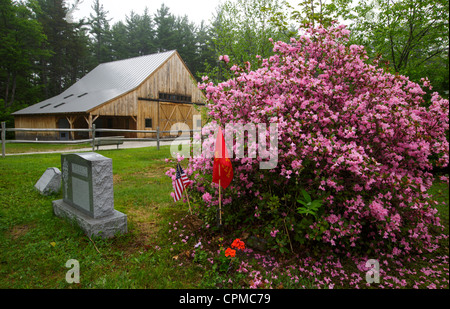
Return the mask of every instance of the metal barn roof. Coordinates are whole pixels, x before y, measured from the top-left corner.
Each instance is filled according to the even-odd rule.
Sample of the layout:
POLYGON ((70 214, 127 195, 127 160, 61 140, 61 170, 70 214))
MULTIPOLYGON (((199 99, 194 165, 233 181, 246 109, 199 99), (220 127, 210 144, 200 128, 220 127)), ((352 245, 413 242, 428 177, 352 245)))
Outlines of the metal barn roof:
POLYGON ((100 105, 126 93, 133 90, 138 86, 176 52, 176 50, 165 52, 100 64, 96 68, 59 95, 46 100, 16 112, 12 115, 48 114, 71 113, 85 113, 100 105))

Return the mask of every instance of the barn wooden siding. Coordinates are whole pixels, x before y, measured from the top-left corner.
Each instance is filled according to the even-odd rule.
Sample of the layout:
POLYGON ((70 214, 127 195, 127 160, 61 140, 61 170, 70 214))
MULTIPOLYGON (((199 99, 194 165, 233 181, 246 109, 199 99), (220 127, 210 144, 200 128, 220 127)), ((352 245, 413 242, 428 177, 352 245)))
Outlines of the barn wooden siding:
MULTIPOLYGON (((48 129, 58 128, 57 124, 57 116, 53 115, 41 115, 37 116, 27 115, 22 116, 15 116, 15 128, 24 128, 45 129, 50 128, 48 129)), ((31 139, 52 140, 59 139, 59 136, 57 132, 15 132, 16 139, 24 140, 31 139)))

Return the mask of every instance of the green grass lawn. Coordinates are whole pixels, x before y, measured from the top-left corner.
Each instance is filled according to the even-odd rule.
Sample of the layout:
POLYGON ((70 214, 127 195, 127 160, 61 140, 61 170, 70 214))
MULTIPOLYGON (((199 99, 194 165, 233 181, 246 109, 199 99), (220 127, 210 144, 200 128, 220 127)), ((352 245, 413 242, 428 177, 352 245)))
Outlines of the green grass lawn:
POLYGON ((159 236, 159 231, 168 221, 184 213, 183 204, 175 205, 169 194, 172 189, 171 181, 164 173, 167 166, 164 160, 169 154, 169 148, 165 147, 159 152, 154 148, 108 151, 100 151, 101 154, 113 159, 115 209, 127 214, 129 233, 110 240, 94 239, 95 246, 81 230, 54 216, 52 210, 52 200, 63 198, 61 194, 43 198, 33 187, 47 167, 60 167, 60 154, 6 157, 0 163, 0 288, 67 288, 71 287, 90 288, 186 288, 195 287, 202 273, 194 269, 174 268, 176 263, 170 250, 147 250, 158 245, 163 248, 166 238, 159 236), (80 260, 80 284, 73 286, 65 281, 66 272, 65 263, 70 259, 80 260))
MULTIPOLYGON (((234 266, 235 271, 221 270, 221 260, 216 254, 220 245, 227 242, 219 237, 191 230, 185 224, 188 213, 188 206, 180 202, 175 204, 170 196, 172 189, 171 179, 164 174, 172 166, 164 160, 169 157, 169 146, 164 146, 159 152, 153 147, 148 148, 99 151, 102 155, 113 159, 115 209, 128 215, 128 233, 106 240, 96 238, 91 240, 78 228, 53 214, 51 201, 62 198, 61 194, 48 197, 42 196, 34 189, 34 185, 48 167, 60 167, 60 154, 45 154, 0 158, 0 288, 147 288, 151 289, 182 288, 236 288, 249 287, 268 277, 273 288, 290 288, 315 287, 322 282, 324 287, 329 287, 332 257, 306 274, 306 261, 313 267, 315 260, 297 260, 293 257, 283 257, 284 263, 268 255, 251 253, 240 255, 234 266), (70 258, 80 261, 80 284, 68 284, 65 279, 68 269, 65 265, 70 258), (194 250, 194 245, 201 242, 202 246, 194 250)), ((393 271, 388 273, 382 283, 385 288, 402 286, 396 281, 405 277, 410 288, 414 285, 424 288, 434 284, 437 288, 448 287, 448 238, 447 245, 423 259, 412 259, 408 265, 411 274, 402 274, 403 270, 396 269, 394 261, 388 265, 393 271)), ((439 206, 439 212, 448 236, 449 215, 448 205, 449 195, 447 185, 437 181, 430 191, 447 204, 439 206)), ((365 283, 355 277, 364 278, 364 273, 358 274, 354 265, 343 263, 339 269, 348 282, 341 286, 345 288, 365 287, 365 283)), ((258 287, 268 287, 268 283, 263 282, 258 287)))
POLYGON ((75 144, 44 144, 22 143, 7 143, 5 147, 6 154, 15 154, 28 153, 43 152, 58 151, 73 150, 92 147, 89 143, 75 144))

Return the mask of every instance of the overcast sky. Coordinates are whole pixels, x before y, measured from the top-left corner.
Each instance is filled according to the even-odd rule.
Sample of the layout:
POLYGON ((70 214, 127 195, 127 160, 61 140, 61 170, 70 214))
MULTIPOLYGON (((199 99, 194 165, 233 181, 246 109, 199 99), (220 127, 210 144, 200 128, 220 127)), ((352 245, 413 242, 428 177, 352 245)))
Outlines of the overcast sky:
MULTIPOLYGON (((127 14, 128 16, 132 10, 138 14, 142 14, 146 6, 150 15, 153 15, 160 8, 162 3, 163 3, 170 8, 170 12, 176 16, 182 16, 187 15, 190 21, 199 24, 203 20, 208 24, 217 6, 224 1, 220 0, 100 0, 100 4, 102 4, 105 10, 109 12, 108 17, 112 19, 110 23, 111 25, 121 20, 124 21, 127 14)), ((91 8, 95 0, 83 0, 78 9, 74 14, 75 19, 79 19, 84 17, 88 18, 93 11, 91 8)), ((66 2, 71 6, 76 0, 67 0, 66 2)))

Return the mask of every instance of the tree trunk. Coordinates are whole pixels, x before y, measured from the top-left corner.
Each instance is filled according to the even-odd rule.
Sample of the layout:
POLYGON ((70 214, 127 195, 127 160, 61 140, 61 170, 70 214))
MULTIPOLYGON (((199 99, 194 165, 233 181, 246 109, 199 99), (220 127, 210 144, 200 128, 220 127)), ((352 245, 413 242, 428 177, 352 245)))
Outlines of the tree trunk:
POLYGON ((11 107, 13 105, 15 97, 15 94, 17 82, 17 74, 15 71, 13 74, 12 88, 11 93, 11 97, 10 101, 8 105, 8 107, 11 107))
POLYGON ((5 91, 4 103, 4 107, 6 108, 8 107, 8 103, 9 91, 10 78, 10 74, 8 72, 7 77, 5 91))

